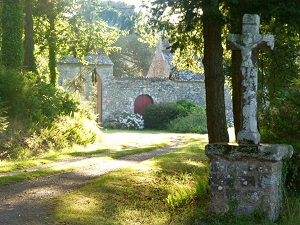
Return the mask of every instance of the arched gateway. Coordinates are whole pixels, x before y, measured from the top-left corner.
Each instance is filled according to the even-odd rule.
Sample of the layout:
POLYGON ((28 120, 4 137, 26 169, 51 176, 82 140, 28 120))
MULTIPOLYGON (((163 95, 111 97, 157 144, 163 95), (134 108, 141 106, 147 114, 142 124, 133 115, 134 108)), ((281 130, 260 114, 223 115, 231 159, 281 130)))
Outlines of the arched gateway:
POLYGON ((148 95, 141 95, 137 97, 134 104, 134 113, 138 113, 142 115, 143 115, 143 113, 147 106, 153 104, 153 99, 148 95))

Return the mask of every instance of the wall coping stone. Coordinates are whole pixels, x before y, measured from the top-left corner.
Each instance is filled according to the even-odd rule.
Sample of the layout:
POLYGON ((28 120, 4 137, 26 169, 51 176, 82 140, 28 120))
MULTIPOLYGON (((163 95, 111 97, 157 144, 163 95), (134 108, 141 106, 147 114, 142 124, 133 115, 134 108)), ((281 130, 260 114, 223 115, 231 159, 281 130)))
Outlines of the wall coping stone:
POLYGON ((293 148, 291 145, 277 144, 264 144, 256 145, 228 143, 215 143, 206 145, 205 150, 206 155, 211 158, 221 157, 231 161, 235 161, 243 159, 253 159, 269 161, 279 161, 290 158, 293 154, 293 148))

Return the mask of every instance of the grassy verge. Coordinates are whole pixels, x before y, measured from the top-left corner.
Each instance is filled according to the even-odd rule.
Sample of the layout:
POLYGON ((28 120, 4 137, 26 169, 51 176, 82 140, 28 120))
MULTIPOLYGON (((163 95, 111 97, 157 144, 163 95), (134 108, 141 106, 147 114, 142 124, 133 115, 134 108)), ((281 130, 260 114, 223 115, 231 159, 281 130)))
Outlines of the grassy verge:
POLYGON ((54 217, 56 222, 70 224, 194 224, 199 215, 206 215, 208 204, 207 194, 208 182, 208 162, 203 150, 206 142, 196 141, 192 145, 175 152, 170 153, 142 163, 137 166, 112 172, 101 177, 95 180, 89 185, 79 190, 60 197, 54 200, 55 208, 54 217))
MULTIPOLYGON (((209 167, 207 159, 204 153, 205 141, 193 140, 190 145, 179 150, 144 162, 133 167, 119 170, 102 176, 92 182, 83 188, 65 195, 55 198, 52 203, 54 208, 53 215, 54 221, 60 224, 72 224, 76 225, 85 224, 108 224, 112 225, 116 224, 120 225, 143 224, 167 225, 184 224, 189 225, 193 224, 198 225, 253 225, 255 224, 266 225, 274 224, 268 220, 267 216, 260 212, 256 212, 252 215, 248 216, 240 216, 236 215, 232 212, 224 213, 217 216, 209 216, 208 176, 209 172, 209 167)), ((280 220, 275 224, 280 225, 290 225, 299 224, 300 218, 300 195, 293 195, 288 198, 280 220)))
MULTIPOLYGON (((115 152, 109 152, 98 157, 89 158, 85 160, 87 162, 80 163, 76 165, 72 163, 70 163, 64 164, 60 166, 56 166, 44 169, 39 169, 35 171, 25 172, 21 172, 15 175, 7 176, 0 177, 0 184, 7 184, 24 180, 37 178, 38 177, 51 175, 63 172, 71 171, 79 168, 88 163, 90 163, 94 160, 97 160, 97 163, 99 163, 99 158, 103 159, 104 160, 110 160, 122 157, 123 156, 132 155, 140 153, 147 152, 157 149, 162 148, 167 146, 166 142, 161 144, 158 144, 143 148, 139 148, 130 150, 115 152)), ((85 152, 85 154, 81 153, 75 155, 79 156, 85 156, 86 154, 90 155, 92 153, 90 152, 85 152)), ((26 160, 24 165, 31 165, 31 163, 27 161, 26 160)), ((94 154, 99 153, 99 151, 94 151, 94 154)), ((59 157, 62 158, 66 159, 66 157, 59 157)), ((73 155, 72 153, 69 154, 73 155)))
MULTIPOLYGON (((167 146, 170 142, 170 136, 165 138, 164 135, 169 133, 160 131, 134 130, 104 130, 103 134, 110 138, 103 142, 85 147, 78 146, 61 150, 53 151, 47 153, 43 155, 22 160, 4 160, 0 161, 0 173, 4 173, 19 170, 23 170, 31 167, 38 166, 51 163, 60 160, 65 160, 74 157, 92 155, 104 153, 115 153, 124 150, 125 148, 139 144, 136 148, 136 154, 140 151, 145 151, 150 150, 167 146), (152 138, 144 138, 142 137, 147 136, 152 135, 152 138)), ((118 153, 120 158, 123 154, 135 154, 134 151, 130 151, 126 153, 118 153)), ((188 134, 186 139, 189 139, 188 134)))

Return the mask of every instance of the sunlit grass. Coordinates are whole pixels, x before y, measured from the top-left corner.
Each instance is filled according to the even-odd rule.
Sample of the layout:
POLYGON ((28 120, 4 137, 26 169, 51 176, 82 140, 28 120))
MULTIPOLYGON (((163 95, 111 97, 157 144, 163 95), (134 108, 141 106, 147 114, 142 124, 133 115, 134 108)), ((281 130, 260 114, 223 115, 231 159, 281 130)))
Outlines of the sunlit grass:
MULTIPOLYGON (((142 130, 143 131, 129 130, 105 130, 103 133, 103 142, 90 145, 86 147, 76 146, 69 148, 49 152, 39 156, 33 157, 29 159, 19 160, 4 160, 0 161, 0 173, 4 173, 19 170, 23 170, 32 167, 51 163, 55 161, 68 159, 74 157, 92 155, 104 153, 114 153, 123 150, 128 147, 132 146, 132 148, 138 149, 136 152, 137 153, 149 150, 149 151, 156 148, 160 148, 168 145, 170 141, 170 135, 166 136, 162 134, 165 134, 163 131, 158 132, 154 131, 151 132, 142 130), (160 134, 162 135, 154 135, 156 134, 160 134), (129 134, 131 135, 124 135, 129 134)), ((128 153, 119 153, 119 156, 114 157, 120 157, 127 154, 135 154, 135 152, 126 152, 128 153)))
MULTIPOLYGON (((17 175, 0 176, 0 184, 6 184, 21 181, 27 179, 32 179, 41 176, 51 175, 62 172, 74 170, 84 166, 87 163, 91 164, 92 158, 98 158, 115 159, 124 156, 147 152, 157 149, 164 148, 170 144, 170 137, 178 135, 179 134, 166 134, 162 132, 157 136, 155 132, 149 134, 144 131, 123 131, 119 132, 115 131, 110 131, 109 135, 105 136, 103 143, 94 144, 84 148, 81 146, 76 146, 73 148, 65 149, 58 151, 52 151, 42 156, 33 158, 26 160, 22 160, 0 161, 0 173, 4 173, 14 171, 19 171, 17 175), (52 166, 48 168, 38 169, 34 171, 26 171, 27 168, 48 164, 61 160, 64 160, 79 156, 83 157, 88 156, 87 159, 80 159, 79 163, 74 163, 58 166, 52 166), (129 142, 130 148, 124 149, 124 143, 129 142), (139 141, 137 145, 131 143, 134 138, 139 141), (128 137, 127 133, 131 134, 128 137)), ((188 141, 193 139, 193 135, 180 136, 183 137, 188 141)))
POLYGON ((266 216, 262 214, 257 214, 249 216, 237 216, 230 213, 217 216, 209 216, 208 177, 209 172, 208 161, 204 153, 204 149, 205 141, 194 140, 189 146, 167 154, 144 162, 129 168, 119 170, 102 176, 92 182, 88 185, 76 191, 59 197, 53 200, 54 207, 53 216, 55 222, 63 224, 116 224, 120 225, 143 224, 167 225, 184 224, 188 225, 193 224, 225 224, 229 225, 256 224, 266 225, 273 224, 281 225, 290 224, 298 224, 300 212, 300 200, 299 196, 293 196, 289 202, 288 206, 280 219, 277 223, 270 222, 266 216), (80 204, 75 204, 75 202, 80 202, 80 204))
POLYGON ((199 177, 207 183, 207 168, 208 164, 204 152, 204 143, 199 141, 188 147, 184 148, 179 151, 166 154, 144 162, 134 167, 119 170, 102 176, 95 180, 89 185, 77 191, 62 196, 55 200, 56 205, 54 215, 55 221, 59 223, 76 224, 194 224, 197 214, 205 215, 207 211, 208 202, 205 195, 202 199, 198 198, 196 185, 199 177), (183 199, 174 193, 183 187, 187 190, 183 199), (88 199, 89 202, 80 201, 81 205, 77 207, 74 203, 76 199, 88 199), (172 204, 168 199, 172 198, 172 204), (81 212, 81 208, 85 208, 85 210, 81 212))

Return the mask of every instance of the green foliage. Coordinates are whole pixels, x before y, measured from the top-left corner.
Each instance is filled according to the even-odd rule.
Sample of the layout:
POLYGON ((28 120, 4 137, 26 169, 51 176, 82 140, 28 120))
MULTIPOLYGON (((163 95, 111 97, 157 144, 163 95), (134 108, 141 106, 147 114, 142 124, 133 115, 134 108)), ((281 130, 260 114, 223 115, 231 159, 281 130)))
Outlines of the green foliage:
MULTIPOLYGON (((85 145, 96 141, 100 141, 100 130, 96 123, 96 116, 92 113, 92 109, 85 104, 80 105, 73 96, 61 89, 59 89, 48 83, 41 77, 31 73, 26 73, 22 74, 14 70, 7 70, 0 68, 0 94, 2 97, 3 106, 0 107, 0 112, 7 108, 7 113, 9 124, 8 128, 0 134, 0 154, 1 158, 24 158, 43 153, 52 149, 56 150, 76 144, 81 145, 85 145)), ((1 122, 1 129, 6 124, 4 119, 1 122)))
POLYGON ((179 111, 176 105, 176 103, 160 103, 158 104, 153 104, 148 106, 145 110, 143 115, 144 119, 144 124, 146 129, 157 129, 159 130, 166 129, 169 122, 174 119, 178 116, 179 111))
POLYGON ((0 94, 4 102, 6 102, 8 109, 8 115, 11 117, 34 123, 50 123, 61 115, 68 115, 77 110, 78 104, 71 95, 60 89, 58 89, 47 83, 46 83, 44 79, 32 73, 21 74, 20 72, 12 70, 2 70, 0 73, 0 94))
POLYGON ((179 111, 179 115, 177 116, 181 117, 185 117, 194 110, 197 106, 194 102, 187 100, 180 100, 176 102, 177 107, 179 111))
POLYGON ((128 5, 127 3, 119 1, 118 2, 114 1, 103 1, 100 3, 103 7, 103 11, 99 12, 98 16, 105 21, 111 26, 113 26, 118 28, 122 30, 127 30, 131 33, 133 33, 134 27, 135 22, 138 15, 135 11, 133 5, 128 5))
POLYGON ((171 188, 170 187, 169 194, 166 199, 167 203, 174 209, 175 208, 182 207, 186 206, 192 202, 197 198, 202 199, 206 197, 208 188, 209 188, 208 179, 201 177, 196 178, 194 185, 188 185, 186 184, 190 182, 190 180, 194 180, 196 176, 194 175, 187 174, 183 174, 181 178, 180 179, 180 184, 178 180, 177 181, 171 188))
POLYGON ((64 25, 65 30, 61 31, 66 34, 62 36, 60 35, 61 39, 57 41, 64 47, 65 53, 80 57, 82 59, 89 54, 101 54, 105 53, 107 55, 112 51, 119 50, 115 47, 113 45, 119 37, 120 35, 126 33, 121 31, 115 27, 109 26, 107 22, 103 20, 100 16, 103 11, 103 5, 100 4, 101 1, 94 1, 76 0, 66 9, 72 12, 70 16, 67 21, 67 24, 64 25))
POLYGON ((111 60, 114 62, 114 76, 119 77, 131 77, 146 76, 149 68, 151 64, 154 53, 154 48, 149 48, 148 44, 142 43, 138 40, 140 38, 135 34, 129 34, 131 35, 121 36, 114 45, 121 48, 121 51, 112 52, 110 55, 111 60))
POLYGON ((6 0, 2 2, 2 42, 1 55, 2 65, 8 68, 20 70, 22 68, 23 56, 23 43, 22 39, 24 22, 23 13, 23 0, 6 0))
POLYGON ((272 100, 269 106, 261 117, 264 116, 261 121, 262 123, 262 136, 263 142, 268 143, 276 143, 289 144, 294 147, 294 154, 291 159, 288 163, 288 171, 286 181, 286 187, 290 190, 299 191, 300 179, 300 163, 299 159, 300 149, 300 105, 299 101, 300 95, 300 86, 297 80, 294 80, 294 84, 284 91, 282 91, 280 95, 272 100))
POLYGON ((217 225, 238 225, 242 224, 245 225, 262 224, 267 225, 271 225, 275 224, 271 221, 263 210, 258 211, 257 209, 255 212, 250 215, 238 215, 233 212, 227 212, 223 214, 219 214, 208 218, 204 220, 204 224, 217 225))
POLYGON ((35 137, 34 145, 40 145, 35 147, 31 146, 31 149, 50 149, 48 148, 60 149, 72 146, 76 144, 79 145, 85 146, 90 143, 93 143, 97 141, 101 141, 101 133, 97 123, 93 121, 88 119, 80 113, 75 113, 74 116, 62 116, 58 118, 52 122, 51 126, 42 129, 34 135, 35 137))
POLYGON ((186 116, 182 117, 178 117, 170 122, 168 125, 168 130, 172 132, 181 133, 205 133, 207 132, 206 119, 206 112, 204 108, 200 107, 196 107, 186 116))
POLYGON ((145 123, 145 129, 166 129, 172 132, 181 133, 207 133, 206 120, 206 112, 204 108, 197 105, 190 101, 184 100, 180 100, 175 103, 162 103, 150 105, 146 108, 143 116, 145 123))
POLYGON ((288 191, 290 191, 295 192, 299 194, 300 192, 299 188, 300 186, 300 152, 294 152, 293 156, 292 157, 287 163, 287 174, 286 176, 285 185, 288 191))
POLYGON ((1 97, 0 100, 0 133, 1 133, 6 130, 7 126, 8 126, 7 117, 5 115, 6 111, 4 105, 5 104, 1 101, 1 97))

